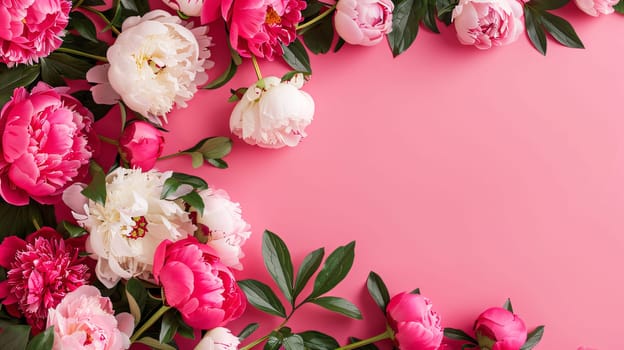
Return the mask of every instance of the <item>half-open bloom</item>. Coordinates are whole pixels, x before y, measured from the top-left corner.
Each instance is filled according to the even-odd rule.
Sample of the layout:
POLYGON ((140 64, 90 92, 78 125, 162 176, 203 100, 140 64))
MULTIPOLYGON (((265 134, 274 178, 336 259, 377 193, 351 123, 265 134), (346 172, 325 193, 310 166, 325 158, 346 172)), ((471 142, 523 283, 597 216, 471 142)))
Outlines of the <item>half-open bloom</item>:
POLYGON ((614 6, 618 4, 619 0, 574 0, 577 7, 588 15, 596 17, 600 15, 606 15, 614 13, 614 6))
POLYGON ((392 0, 340 0, 337 4, 334 20, 336 30, 339 36, 348 43, 355 45, 371 46, 379 43, 385 35, 391 32, 392 28, 392 13, 394 6, 392 0))
POLYGON ((523 320, 511 312, 501 307, 494 307, 486 310, 478 317, 475 323, 474 328, 477 339, 481 347, 496 350, 518 350, 523 346, 527 338, 527 330, 523 320))
POLYGON ((389 324, 395 333, 395 340, 401 350, 435 350, 439 348, 443 338, 443 331, 440 324, 440 318, 437 313, 432 310, 432 304, 429 299, 418 294, 404 293, 400 293, 392 298, 388 304, 386 309, 389 324))
POLYGON ((500 46, 509 44, 517 40, 520 35, 524 30, 523 11, 519 1, 515 0, 460 0, 458 4, 454 9, 452 13, 452 17, 459 41, 465 45, 473 45, 479 49, 488 49, 494 46, 500 46))

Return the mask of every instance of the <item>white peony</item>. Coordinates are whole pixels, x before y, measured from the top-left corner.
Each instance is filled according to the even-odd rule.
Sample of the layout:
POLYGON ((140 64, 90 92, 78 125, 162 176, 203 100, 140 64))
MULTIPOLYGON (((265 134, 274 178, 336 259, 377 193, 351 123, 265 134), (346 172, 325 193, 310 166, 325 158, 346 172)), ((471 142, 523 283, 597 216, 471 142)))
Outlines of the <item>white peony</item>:
POLYGON ((230 124, 231 131, 249 144, 256 145, 267 148, 279 148, 285 146, 295 147, 306 134, 304 130, 312 121, 314 112, 314 101, 308 93, 300 90, 303 85, 303 76, 299 73, 291 81, 282 82, 278 77, 267 77, 251 86, 247 90, 235 107, 231 115, 230 124))
POLYGON ((85 197, 80 193, 85 186, 81 184, 74 184, 63 193, 63 200, 72 209, 72 213, 79 225, 90 233, 86 244, 87 250, 97 260, 96 273, 97 277, 107 288, 111 288, 121 279, 136 277, 150 280, 155 250, 160 243, 165 240, 177 241, 193 234, 195 227, 181 202, 160 199, 164 181, 171 176, 172 172, 161 173, 154 170, 143 172, 139 169, 118 168, 106 177, 106 201, 104 206, 85 197))
POLYGON ((166 114, 175 106, 182 108, 187 106, 186 101, 190 100, 197 90, 197 86, 206 83, 208 79, 205 70, 212 67, 215 63, 207 59, 210 55, 211 38, 206 35, 208 28, 204 26, 195 28, 184 26, 179 18, 161 10, 153 10, 140 17, 136 16, 127 18, 122 24, 122 32, 107 52, 108 64, 95 66, 87 72, 87 80, 98 84, 91 89, 95 102, 103 104, 114 104, 120 99, 131 109, 141 114, 154 123, 161 125, 161 118, 166 122, 166 114))
POLYGON ((195 17, 201 15, 202 7, 205 0, 163 0, 164 3, 171 8, 179 11, 183 14, 187 16, 195 17))
POLYGON ((200 241, 205 242, 215 250, 222 263, 227 266, 241 271, 242 267, 240 260, 244 255, 241 247, 251 235, 250 225, 243 220, 239 203, 232 202, 226 192, 222 190, 207 189, 199 193, 203 200, 205 208, 202 215, 197 215, 197 223, 201 229, 199 235, 202 235, 201 230, 208 236, 198 237, 200 241))
POLYGON ((216 327, 205 334, 200 342, 196 346, 193 350, 236 350, 240 343, 239 338, 233 335, 232 334, 229 329, 222 327, 216 327))

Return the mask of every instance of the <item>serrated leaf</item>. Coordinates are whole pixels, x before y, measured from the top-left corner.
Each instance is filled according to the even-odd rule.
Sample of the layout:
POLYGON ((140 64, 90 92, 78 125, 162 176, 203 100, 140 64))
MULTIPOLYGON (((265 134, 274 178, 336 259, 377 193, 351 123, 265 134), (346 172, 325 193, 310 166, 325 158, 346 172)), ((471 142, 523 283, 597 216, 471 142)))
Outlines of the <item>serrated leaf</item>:
POLYGON ((542 55, 546 55, 547 46, 546 35, 541 22, 539 13, 535 10, 528 6, 525 6, 525 25, 527 34, 532 44, 542 55))
POLYGON ((192 207, 196 209, 200 214, 201 215, 204 211, 205 204, 202 198, 197 192, 193 191, 181 197, 182 200, 192 207))
POLYGON ((39 64, 31 65, 25 65, 21 64, 9 69, 5 64, 0 64, 0 75, 2 79, 0 83, 0 106, 4 105, 12 97, 14 89, 18 87, 26 87, 35 81, 39 76, 39 64))
POLYGON ((159 343, 168 343, 172 341, 177 332, 178 326, 176 315, 177 310, 173 309, 169 309, 162 317, 160 322, 160 326, 159 343))
POLYGON ((298 333, 301 338, 303 339, 304 345, 307 349, 314 350, 331 350, 336 349, 340 347, 339 343, 332 337, 326 334, 316 331, 305 331, 307 332, 298 333))
POLYGON ((507 298, 507 299, 502 307, 512 313, 514 313, 512 304, 510 298, 507 298))
POLYGON ((54 342, 54 326, 48 328, 31 339, 26 348, 26 350, 51 350, 53 346, 54 342))
POLYGON ((286 350, 305 350, 304 342, 302 338, 298 334, 294 334, 285 338, 282 343, 285 349, 286 350))
POLYGON ((69 25, 79 33, 81 37, 93 42, 98 42, 96 28, 92 21, 86 16, 82 12, 74 11, 71 13, 69 25))
POLYGON ((26 325, 12 324, 8 322, 2 321, 0 323, 0 327, 2 330, 0 333, 0 342, 3 348, 14 350, 21 350, 26 349, 29 337, 31 327, 26 325))
POLYGON ((103 206, 105 206, 107 196, 106 187, 106 176, 103 170, 95 161, 90 161, 90 172, 92 179, 88 186, 81 191, 84 196, 103 206))
POLYGON ((0 226, 0 240, 5 237, 14 235, 23 238, 27 235, 37 230, 35 223, 41 227, 45 226, 56 227, 56 219, 54 206, 50 205, 43 205, 31 200, 29 204, 25 206, 14 206, 6 202, 0 197, 0 218, 11 218, 11 220, 4 220, 0 226))
POLYGON ((331 311, 333 311, 354 319, 363 319, 360 311, 354 304, 347 300, 339 297, 326 296, 311 300, 310 302, 320 306, 331 311))
POLYGON ((128 300, 129 307, 131 313, 134 318, 135 326, 139 324, 141 320, 142 316, 143 309, 146 304, 147 297, 147 293, 146 289, 143 285, 137 278, 132 278, 127 281, 125 288, 125 293, 128 300))
POLYGON ((420 21, 424 18, 425 12, 425 8, 421 1, 411 0, 402 0, 394 7, 392 22, 392 31, 387 35, 388 41, 394 57, 399 55, 410 47, 414 41, 417 35, 420 21))
POLYGON ((241 331, 237 337, 238 337, 240 342, 241 342, 252 334, 259 328, 259 324, 257 323, 252 323, 250 324, 249 324, 241 331))
POLYGON ((534 348, 541 340, 543 336, 544 332, 544 326, 539 326, 536 328, 528 334, 527 339, 527 340, 520 350, 530 350, 534 348))
POLYGON ((618 13, 620 14, 624 14, 624 0, 620 0, 617 4, 613 6, 614 10, 618 13))
POLYGON ((536 9, 541 10, 553 10, 558 9, 566 5, 571 0, 531 0, 531 1, 527 3, 527 5, 536 9))
POLYGON ((97 104, 93 99, 91 91, 87 90, 76 91, 71 95, 80 100, 84 107, 91 111, 96 122, 106 116, 114 106, 114 105, 97 104))
POLYGON ((564 46, 572 48, 584 48, 583 44, 570 23, 561 17, 552 14, 547 12, 542 12, 541 21, 546 29, 551 35, 556 40, 564 46))
MULTIPOLYGON (((354 349, 361 350, 378 350, 378 347, 373 343, 369 344, 368 344, 360 346, 354 349)), ((353 337, 349 337, 349 343, 352 344, 361 341, 361 339, 353 337)))
POLYGON ((290 254, 286 245, 280 237, 273 233, 265 229, 263 236, 262 245, 262 253, 265 266, 268 271, 288 301, 292 303, 293 301, 293 266, 290 254))
POLYGON ((75 57, 64 53, 54 52, 40 61, 42 80, 54 86, 64 85, 63 78, 72 79, 85 79, 86 73, 94 64, 85 59, 75 57))
POLYGON ((280 43, 283 50, 283 57, 287 64, 295 70, 305 72, 309 74, 312 73, 311 69, 309 56, 305 48, 299 39, 295 39, 291 44, 287 46, 282 43, 280 43))
POLYGON ((444 336, 450 339, 463 341, 467 341, 474 344, 478 344, 477 340, 472 337, 463 331, 463 330, 451 328, 444 328, 444 336))
POLYGON ((294 286, 293 295, 293 301, 299 295, 312 276, 318 269, 322 261, 324 254, 324 248, 320 248, 313 251, 306 256, 302 262, 299 268, 294 286))
POLYGON ((390 299, 389 293, 385 284, 381 277, 375 272, 371 271, 367 279, 367 288, 370 295, 381 310, 383 314, 385 314, 387 305, 390 299))
POLYGON ((149 337, 143 337, 136 341, 137 342, 148 346, 152 348, 152 349, 161 350, 177 350, 176 348, 168 344, 163 344, 161 343, 157 340, 153 338, 149 337))
POLYGON ((248 279, 246 280, 238 281, 238 284, 245 294, 250 304, 252 304, 257 309, 266 313, 282 317, 286 317, 285 308, 272 290, 265 284, 255 280, 248 279))
POLYGON ((315 279, 313 291, 307 299, 308 300, 315 298, 329 291, 345 278, 352 266, 354 258, 354 253, 355 243, 354 241, 344 246, 340 246, 329 255, 323 267, 315 279))
POLYGON ((316 54, 326 54, 331 48, 334 36, 334 33, 332 16, 328 16, 319 21, 315 26, 311 27, 302 35, 305 44, 312 53, 316 54))
POLYGON ((216 89, 223 86, 232 79, 237 71, 238 66, 232 58, 228 67, 224 73, 220 76, 202 88, 206 89, 216 89))
POLYGON ((74 238, 82 236, 88 233, 87 232, 84 228, 76 225, 74 225, 66 221, 62 222, 63 227, 67 232, 70 238, 74 238))
POLYGON ((174 172, 171 176, 165 180, 161 194, 161 199, 176 199, 188 194, 194 189, 200 191, 208 188, 208 184, 201 178, 191 175, 174 172))
POLYGON ((214 167, 221 169, 227 169, 228 167, 228 163, 221 159, 209 159, 205 161, 214 167))

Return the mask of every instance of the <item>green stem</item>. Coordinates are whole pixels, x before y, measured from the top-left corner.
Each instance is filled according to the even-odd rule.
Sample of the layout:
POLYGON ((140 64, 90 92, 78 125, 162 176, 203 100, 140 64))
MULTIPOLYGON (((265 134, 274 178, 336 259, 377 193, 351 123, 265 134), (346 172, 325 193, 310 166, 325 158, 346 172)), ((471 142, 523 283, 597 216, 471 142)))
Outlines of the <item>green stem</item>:
POLYGON ((63 47, 61 47, 56 50, 57 51, 75 55, 89 58, 104 62, 108 62, 107 58, 102 56, 99 56, 88 53, 81 51, 63 47))
POLYGON ((41 228, 38 222, 34 217, 32 220, 32 222, 33 224, 36 229, 36 230, 40 230, 41 228))
POLYGON ((98 135, 98 138, 102 141, 109 144, 117 146, 119 145, 119 142, 117 140, 100 135, 98 135))
POLYGON ((327 10, 320 14, 316 17, 309 21, 297 26, 296 29, 298 31, 302 30, 306 28, 310 27, 329 15, 330 14, 335 10, 336 6, 336 3, 329 8, 327 10))
POLYGON ((83 4, 84 0, 81 0, 77 1, 75 5, 73 7, 74 9, 78 8, 83 4))
POLYGON ((133 343, 148 329, 162 317, 164 313, 166 313, 172 307, 165 305, 163 305, 135 332, 134 333, 130 339, 131 343, 133 343))
POLYGON ((163 160, 172 158, 185 154, 185 152, 178 152, 176 153, 164 156, 159 157, 157 160, 163 160))
POLYGON ((274 332, 279 331, 282 327, 286 325, 289 320, 293 315, 296 310, 303 305, 307 301, 303 301, 305 302, 302 302, 296 306, 294 306, 292 310, 289 314, 280 325, 275 328, 272 332, 258 339, 239 349, 240 350, 249 350, 268 339, 271 333, 274 332))
POLYGON ((89 6, 85 6, 84 9, 93 13, 100 17, 111 29, 116 35, 120 35, 120 32, 104 14, 100 11, 89 6))
POLYGON ((255 56, 252 55, 252 63, 258 80, 262 80, 262 76, 259 65, 255 56))
POLYGON ((348 350, 357 348, 383 340, 392 338, 393 334, 392 330, 388 328, 385 332, 376 336, 355 342, 336 349, 334 350, 348 350))

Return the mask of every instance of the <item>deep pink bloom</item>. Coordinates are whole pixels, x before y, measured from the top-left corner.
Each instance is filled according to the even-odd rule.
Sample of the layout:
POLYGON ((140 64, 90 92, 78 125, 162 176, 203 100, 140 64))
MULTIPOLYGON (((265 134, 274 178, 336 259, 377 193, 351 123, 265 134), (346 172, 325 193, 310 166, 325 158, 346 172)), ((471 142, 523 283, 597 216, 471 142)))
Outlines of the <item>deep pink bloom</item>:
POLYGON ((48 55, 62 44, 61 36, 63 36, 65 27, 67 26, 72 3, 67 0, 48 0, 44 1, 28 0, 0 0, 0 62, 5 63, 10 67, 19 63, 31 64, 48 55))
POLYGON ((443 338, 443 331, 440 324, 440 317, 432 309, 432 304, 429 299, 418 294, 404 293, 400 293, 392 298, 386 308, 389 325, 395 331, 395 339, 398 345, 401 350, 435 350, 439 348, 443 338))
POLYGON ((79 249, 64 241, 61 235, 54 230, 46 227, 28 236, 25 241, 15 236, 6 237, 0 245, 0 265, 7 270, 7 280, 0 282, 0 298, 9 312, 18 317, 23 315, 36 334, 45 328, 48 313, 48 309, 56 307, 66 294, 87 283, 89 278, 89 269, 78 255, 79 249))
POLYGON ((246 306, 246 298, 238 286, 231 271, 219 261, 211 247, 200 243, 193 236, 174 243, 168 240, 162 242, 156 250, 154 259, 153 274, 157 283, 163 286, 166 303, 179 310, 185 322, 195 329, 210 329, 221 326, 241 316, 246 306))
POLYGON ((306 2, 299 0, 213 0, 215 1, 205 1, 201 17, 202 23, 212 22, 220 16, 228 23, 231 46, 241 55, 245 57, 255 56, 272 60, 277 56, 282 56, 283 52, 280 43, 287 46, 296 39, 296 25, 303 20, 301 12, 306 6, 306 2))
POLYGON ((477 319, 474 326, 475 333, 478 341, 481 346, 487 346, 493 350, 519 350, 524 344, 527 338, 527 330, 523 320, 511 312, 503 308, 497 307, 493 307, 483 312, 477 319))
POLYGON ((30 197, 41 203, 52 204, 59 200, 64 189, 87 173, 89 161, 100 142, 92 129, 93 115, 78 100, 66 93, 67 89, 53 88, 40 81, 29 94, 23 86, 14 90, 12 100, 5 104, 0 113, 0 194, 6 202, 15 205, 27 205, 30 197))
POLYGON ((121 156, 127 161, 132 168, 141 168, 144 172, 153 168, 156 161, 162 153, 164 144, 164 138, 162 134, 157 128, 146 122, 139 121, 130 124, 124 130, 119 142, 121 156))

